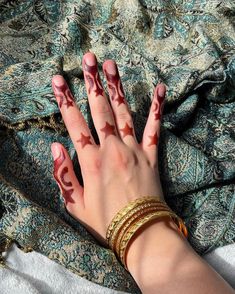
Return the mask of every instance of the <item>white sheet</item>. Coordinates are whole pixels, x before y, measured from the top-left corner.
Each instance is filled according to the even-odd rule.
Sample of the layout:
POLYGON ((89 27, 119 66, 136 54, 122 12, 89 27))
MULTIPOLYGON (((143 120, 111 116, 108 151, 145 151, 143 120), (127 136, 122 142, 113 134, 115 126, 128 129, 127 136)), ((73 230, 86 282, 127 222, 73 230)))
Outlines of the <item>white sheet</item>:
MULTIPOLYGON (((0 268, 0 293, 3 294, 72 294, 119 294, 124 293, 105 288, 81 278, 44 256, 36 252, 24 253, 14 244, 6 256, 6 262, 10 269, 4 269, 0 268)), ((235 244, 219 248, 203 257, 230 283, 234 289, 235 287, 235 244)))
POLYGON ((75 294, 79 293, 84 294, 120 294, 125 292, 116 291, 100 286, 78 276, 72 273, 68 270, 45 256, 34 251, 33 252, 25 253, 14 244, 7 254, 6 263, 9 267, 9 269, 4 269, 0 268, 0 294, 75 294))

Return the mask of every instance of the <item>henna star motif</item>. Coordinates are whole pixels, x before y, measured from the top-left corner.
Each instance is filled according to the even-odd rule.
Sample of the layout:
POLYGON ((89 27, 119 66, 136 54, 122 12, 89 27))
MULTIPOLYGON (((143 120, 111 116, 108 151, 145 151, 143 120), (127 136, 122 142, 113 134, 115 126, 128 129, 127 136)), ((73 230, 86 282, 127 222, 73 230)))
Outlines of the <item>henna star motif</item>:
POLYGON ((72 188, 68 190, 65 189, 64 185, 67 186, 71 187, 72 186, 72 182, 66 182, 64 178, 66 173, 68 172, 68 167, 64 167, 61 172, 60 177, 59 176, 58 171, 61 166, 65 160, 65 155, 63 150, 61 150, 61 152, 59 156, 54 162, 54 169, 53 173, 54 177, 61 189, 63 198, 64 198, 65 204, 66 206, 68 202, 72 203, 76 203, 75 202, 71 196, 74 190, 73 188, 72 188))
POLYGON ((133 135, 133 128, 131 127, 126 123, 124 128, 120 129, 121 132, 123 132, 123 138, 128 135, 134 136, 133 135))
POLYGON ((78 141, 77 139, 77 142, 80 142, 83 149, 86 145, 91 144, 92 144, 91 140, 90 142, 91 138, 90 136, 86 136, 82 133, 81 132, 81 137, 78 141))
POLYGON ((54 83, 53 87, 55 90, 55 96, 56 96, 60 98, 59 102, 59 106, 61 109, 62 105, 66 105, 68 109, 69 107, 74 105, 74 101, 71 93, 67 85, 65 84, 64 84, 60 86, 56 86, 54 83))
POLYGON ((148 146, 157 145, 158 143, 158 137, 157 132, 152 136, 148 136, 150 139, 151 140, 149 144, 148 145, 148 146))
POLYGON ((94 89, 95 94, 96 92, 96 97, 100 95, 101 96, 103 96, 103 92, 104 92, 102 87, 100 79, 97 68, 97 64, 90 66, 84 61, 84 67, 87 73, 89 73, 89 75, 85 74, 85 78, 87 79, 89 86, 88 92, 90 95, 91 90, 93 90, 94 89), (94 88, 95 85, 95 89, 94 88))
POLYGON ((105 138, 106 138, 110 135, 115 135, 115 126, 112 125, 107 122, 106 123, 106 124, 104 128, 100 129, 101 131, 105 133, 105 138))
POLYGON ((114 100, 118 102, 118 106, 123 103, 124 105, 125 103, 124 97, 120 96, 119 96, 114 100))

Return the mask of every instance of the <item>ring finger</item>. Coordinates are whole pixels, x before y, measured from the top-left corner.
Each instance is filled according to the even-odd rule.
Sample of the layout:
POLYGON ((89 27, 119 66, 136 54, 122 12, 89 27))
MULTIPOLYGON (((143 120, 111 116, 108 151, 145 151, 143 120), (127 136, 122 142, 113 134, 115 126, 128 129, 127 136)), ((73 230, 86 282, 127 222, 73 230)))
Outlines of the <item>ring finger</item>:
POLYGON ((96 145, 92 135, 82 114, 76 105, 70 90, 63 76, 59 75, 55 75, 52 80, 52 84, 53 90, 65 124, 75 148, 78 152, 79 161, 81 160, 81 156, 79 156, 82 152, 89 149, 89 151, 97 148, 97 145, 96 145))

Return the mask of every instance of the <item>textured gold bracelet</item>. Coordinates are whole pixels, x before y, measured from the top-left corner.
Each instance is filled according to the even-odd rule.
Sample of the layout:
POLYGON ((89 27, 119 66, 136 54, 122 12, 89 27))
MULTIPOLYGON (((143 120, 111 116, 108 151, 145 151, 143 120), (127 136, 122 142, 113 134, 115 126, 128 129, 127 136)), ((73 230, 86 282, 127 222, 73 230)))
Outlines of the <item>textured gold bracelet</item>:
POLYGON ((142 226, 155 219, 163 217, 168 217, 174 221, 178 228, 181 233, 187 238, 187 229, 181 218, 176 215, 165 202, 160 200, 156 197, 150 196, 147 196, 133 200, 129 203, 118 212, 114 217, 108 227, 106 235, 106 240, 110 248, 117 254, 123 264, 127 269, 126 262, 126 255, 127 249, 132 239, 142 226))
POLYGON ((120 232, 117 237, 114 248, 116 253, 119 254, 120 249, 120 245, 122 241, 122 239, 126 232, 132 224, 136 222, 140 219, 141 219, 150 213, 155 212, 160 210, 163 211, 168 211, 170 212, 169 208, 165 208, 163 207, 159 208, 159 206, 153 205, 146 208, 145 208, 134 215, 130 218, 128 220, 122 228, 120 232))
POLYGON ((129 203, 116 214, 108 227, 106 235, 106 239, 109 245, 109 242, 110 236, 113 231, 115 227, 120 221, 128 212, 132 210, 139 205, 148 202, 154 202, 165 203, 157 199, 157 197, 147 196, 145 197, 139 198, 134 200, 129 203))
POLYGON ((130 219, 134 218, 134 219, 138 217, 139 213, 141 213, 142 214, 144 209, 151 207, 151 205, 154 205, 156 207, 155 203, 144 203, 142 204, 141 204, 130 211, 124 216, 120 220, 116 225, 111 234, 110 235, 109 241, 109 245, 112 250, 114 250, 114 245, 116 242, 117 237, 123 232, 125 225, 129 220, 130 219))
POLYGON ((186 228, 182 221, 174 212, 164 211, 156 211, 150 213, 141 219, 140 219, 130 227, 129 228, 122 239, 118 254, 119 257, 121 261, 127 270, 126 259, 126 252, 128 248, 129 243, 140 228, 149 222, 158 218, 165 217, 170 217, 177 225, 179 227, 179 223, 186 228), (176 222, 176 220, 178 220, 178 225, 176 222))
POLYGON ((155 210, 170 210, 170 208, 166 205, 163 203, 159 203, 155 201, 153 202, 146 202, 138 205, 138 206, 131 210, 126 213, 126 215, 124 215, 116 225, 113 230, 110 234, 109 240, 108 240, 110 248, 113 250, 116 242, 117 237, 122 233, 123 233, 124 228, 129 220, 138 217, 139 213, 147 208, 151 207, 155 207, 155 210))

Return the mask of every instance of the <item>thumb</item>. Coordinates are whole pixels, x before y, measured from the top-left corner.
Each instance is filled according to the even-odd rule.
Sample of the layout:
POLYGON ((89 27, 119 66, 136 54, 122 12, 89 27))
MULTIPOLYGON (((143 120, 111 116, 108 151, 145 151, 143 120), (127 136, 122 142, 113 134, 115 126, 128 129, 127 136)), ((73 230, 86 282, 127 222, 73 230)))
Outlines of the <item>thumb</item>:
POLYGON ((69 211, 73 210, 74 205, 78 203, 80 205, 83 200, 83 188, 78 181, 74 171, 72 162, 67 151, 62 144, 56 142, 51 145, 51 149, 54 162, 54 169, 53 174, 56 181, 60 189, 62 196, 63 196, 66 209, 69 211))

